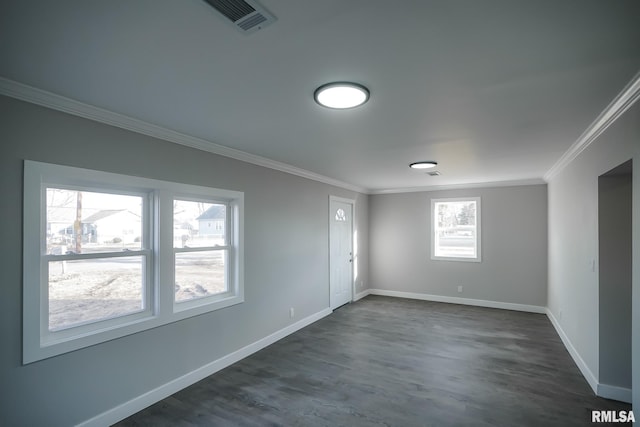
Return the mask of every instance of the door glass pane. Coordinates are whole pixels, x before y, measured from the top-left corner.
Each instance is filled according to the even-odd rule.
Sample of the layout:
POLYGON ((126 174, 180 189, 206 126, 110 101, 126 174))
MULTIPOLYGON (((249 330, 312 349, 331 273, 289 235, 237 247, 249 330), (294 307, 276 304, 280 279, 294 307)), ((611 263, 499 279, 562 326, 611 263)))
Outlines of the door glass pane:
POLYGON ((181 302, 222 293, 227 291, 226 268, 225 270, 226 258, 226 250, 213 251, 183 252, 175 254, 175 302, 181 302))
POLYGON ((226 223, 227 209, 226 205, 222 204, 207 203, 181 200, 174 200, 173 227, 173 240, 174 248, 179 248, 188 247, 192 248, 201 247, 212 247, 217 245, 224 246, 226 241, 226 223))
POLYGON ((54 331, 85 323, 98 321, 139 312, 144 309, 144 256, 131 256, 133 257, 105 258, 87 260, 57 261, 49 262, 49 279, 48 283, 49 299, 49 330, 54 331))
POLYGON ((108 252, 128 250, 138 250, 142 248, 142 212, 143 198, 139 196, 122 195, 109 193, 70 190, 54 188, 46 188, 46 254, 61 255, 68 253, 87 253, 108 252))

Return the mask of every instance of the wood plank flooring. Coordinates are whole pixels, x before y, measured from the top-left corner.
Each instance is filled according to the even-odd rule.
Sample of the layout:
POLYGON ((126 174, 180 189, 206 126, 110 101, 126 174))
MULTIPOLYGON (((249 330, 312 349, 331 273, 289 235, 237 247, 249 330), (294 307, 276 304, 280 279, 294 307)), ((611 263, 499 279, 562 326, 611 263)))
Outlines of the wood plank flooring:
POLYGON ((591 410, 631 410, 630 405, 595 397, 545 315, 459 305, 374 296, 343 307, 318 322, 122 421, 117 426, 481 426, 582 426, 591 424, 591 410))

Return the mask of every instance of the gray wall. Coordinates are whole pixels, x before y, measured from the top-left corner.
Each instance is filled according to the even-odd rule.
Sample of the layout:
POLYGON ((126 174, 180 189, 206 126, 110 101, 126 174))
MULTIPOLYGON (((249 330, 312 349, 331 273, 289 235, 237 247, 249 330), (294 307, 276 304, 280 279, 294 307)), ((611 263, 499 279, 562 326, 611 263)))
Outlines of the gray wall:
POLYGON ((371 287, 386 290, 542 306, 546 306, 547 240, 547 200, 546 185, 524 186, 374 195, 370 197, 369 237, 371 242, 370 255, 370 267, 371 287), (430 229, 431 225, 430 198, 471 197, 481 196, 482 222, 482 262, 433 261, 430 257, 430 229), (456 292, 459 285, 464 287, 462 293, 456 292))
MULTIPOLYGON (((548 307, 595 380, 599 379, 599 309, 598 256, 598 177, 628 160, 633 158, 635 167, 640 163, 640 102, 626 112, 566 167, 548 181, 549 207, 549 262, 548 307)), ((633 173, 633 207, 632 220, 634 224, 632 242, 633 251, 632 316, 634 326, 640 325, 640 225, 640 174, 633 173)), ((635 327, 632 333, 633 404, 637 411, 640 406, 640 328, 635 327)))
POLYGON ((296 321, 329 307, 328 262, 328 204, 330 195, 357 199, 356 228, 359 232, 360 270, 358 276, 365 288, 368 282, 367 196, 284 173, 214 155, 0 96, 0 174, 2 233, 0 320, 0 426, 68 426, 84 421, 281 329, 296 321), (22 176, 24 159, 39 161, 240 191, 245 192, 245 303, 27 365, 22 367, 22 272, 22 176), (296 318, 289 319, 289 307, 295 307, 296 318))
POLYGON ((599 177, 598 211, 599 233, 599 338, 600 355, 599 366, 601 383, 631 389, 631 375, 632 293, 632 174, 599 177))

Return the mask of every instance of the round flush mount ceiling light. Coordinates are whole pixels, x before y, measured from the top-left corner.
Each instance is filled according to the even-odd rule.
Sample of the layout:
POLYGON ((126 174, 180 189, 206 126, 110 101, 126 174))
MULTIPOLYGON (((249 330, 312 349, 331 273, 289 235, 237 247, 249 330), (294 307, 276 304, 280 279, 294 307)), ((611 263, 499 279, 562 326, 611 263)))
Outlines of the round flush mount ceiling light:
POLYGON ((413 169, 429 169, 435 167, 438 163, 434 161, 418 161, 420 162, 415 162, 410 164, 409 167, 413 169))
POLYGON ((359 106, 367 102, 369 98, 369 92, 367 88, 359 84, 347 82, 333 82, 321 86, 315 91, 314 96, 315 101, 319 104, 326 107, 336 109, 347 109, 359 106))

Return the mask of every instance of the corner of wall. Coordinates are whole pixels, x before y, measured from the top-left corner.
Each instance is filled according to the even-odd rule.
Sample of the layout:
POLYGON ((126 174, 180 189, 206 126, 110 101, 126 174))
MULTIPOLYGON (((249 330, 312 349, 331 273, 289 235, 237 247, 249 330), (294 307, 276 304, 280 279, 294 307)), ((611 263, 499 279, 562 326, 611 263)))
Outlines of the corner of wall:
POLYGON ((597 394, 598 382, 595 375, 591 371, 587 365, 573 345, 571 341, 551 311, 547 307, 546 313, 553 326, 560 337, 563 343, 584 377, 593 391, 597 394))

